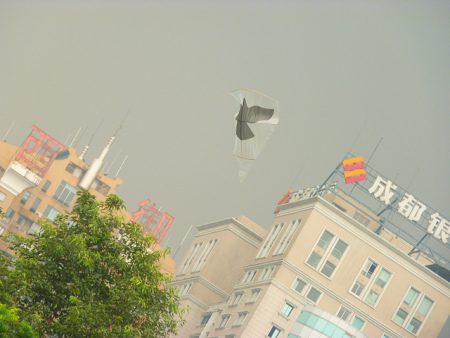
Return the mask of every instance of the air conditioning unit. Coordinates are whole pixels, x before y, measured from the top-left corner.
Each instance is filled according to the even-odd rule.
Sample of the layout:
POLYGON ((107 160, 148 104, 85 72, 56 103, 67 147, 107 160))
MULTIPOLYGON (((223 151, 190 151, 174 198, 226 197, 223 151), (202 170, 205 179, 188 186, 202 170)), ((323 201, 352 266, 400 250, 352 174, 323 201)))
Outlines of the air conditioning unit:
POLYGON ((35 214, 36 214, 40 217, 42 217, 42 213, 36 211, 35 214))

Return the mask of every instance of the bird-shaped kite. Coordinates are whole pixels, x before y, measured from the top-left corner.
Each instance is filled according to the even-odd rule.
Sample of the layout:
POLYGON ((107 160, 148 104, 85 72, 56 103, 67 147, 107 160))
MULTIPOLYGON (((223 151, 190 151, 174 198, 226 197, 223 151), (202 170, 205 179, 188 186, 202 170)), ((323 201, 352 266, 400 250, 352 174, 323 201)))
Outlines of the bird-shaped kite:
POLYGON ((237 120, 236 133, 236 140, 233 154, 236 158, 239 165, 239 177, 241 182, 246 178, 250 169, 277 125, 279 117, 278 101, 255 91, 248 89, 239 89, 230 93, 240 102, 240 109, 235 118, 237 120))

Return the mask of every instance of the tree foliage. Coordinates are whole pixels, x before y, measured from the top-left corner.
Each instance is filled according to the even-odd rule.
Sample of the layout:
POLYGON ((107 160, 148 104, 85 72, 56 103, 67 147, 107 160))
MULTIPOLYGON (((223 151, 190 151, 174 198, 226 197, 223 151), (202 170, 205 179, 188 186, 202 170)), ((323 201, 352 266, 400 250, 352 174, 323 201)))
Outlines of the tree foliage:
POLYGON ((162 337, 176 333, 176 328, 180 323, 174 318, 181 318, 184 311, 178 307, 178 297, 173 287, 168 285, 172 278, 161 271, 161 261, 168 251, 151 251, 156 239, 149 235, 143 235, 143 225, 125 221, 120 215, 120 210, 124 208, 123 201, 114 195, 108 195, 104 202, 98 202, 93 195, 84 190, 79 195, 72 212, 57 216, 53 222, 40 219, 41 231, 32 239, 13 234, 8 239, 10 246, 16 252, 16 258, 10 262, 13 269, 3 281, 14 302, 25 318, 41 335, 54 335, 58 337, 162 337))

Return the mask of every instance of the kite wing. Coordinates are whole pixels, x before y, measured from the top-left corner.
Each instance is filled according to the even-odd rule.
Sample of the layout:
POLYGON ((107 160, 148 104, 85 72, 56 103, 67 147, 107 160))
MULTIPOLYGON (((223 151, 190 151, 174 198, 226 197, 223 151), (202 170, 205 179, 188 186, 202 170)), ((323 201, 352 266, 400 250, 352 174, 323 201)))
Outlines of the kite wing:
POLYGON ((236 158, 239 165, 239 177, 241 182, 246 178, 251 167, 273 132, 278 123, 279 115, 278 101, 255 91, 247 89, 239 89, 230 93, 236 100, 240 102, 240 109, 235 118, 237 122, 236 129, 236 140, 233 154, 236 158))

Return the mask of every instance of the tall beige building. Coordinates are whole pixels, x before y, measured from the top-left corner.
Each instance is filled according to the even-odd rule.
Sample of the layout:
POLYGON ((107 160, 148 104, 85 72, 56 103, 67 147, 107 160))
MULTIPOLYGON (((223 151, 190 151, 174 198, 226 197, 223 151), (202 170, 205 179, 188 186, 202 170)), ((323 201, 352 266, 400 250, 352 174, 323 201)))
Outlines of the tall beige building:
POLYGON ((174 284, 179 290, 181 304, 191 307, 187 323, 179 332, 179 337, 269 337, 273 338, 322 337, 449 337, 450 289, 448 269, 449 249, 446 239, 448 232, 447 221, 431 209, 373 170, 366 168, 367 179, 356 184, 345 184, 343 168, 339 166, 321 187, 291 193, 285 204, 279 206, 268 232, 243 216, 201 225, 177 272, 174 284), (363 206, 364 197, 369 203, 363 206))
MULTIPOLYGON (((115 188, 124 182, 118 177, 109 177, 100 172, 102 162, 96 159, 89 165, 76 154, 76 148, 65 149, 63 145, 38 128, 33 126, 30 134, 21 148, 0 140, 0 206, 6 215, 0 222, 0 235, 9 232, 18 233, 24 236, 32 236, 40 227, 37 221, 41 217, 53 220, 57 214, 72 210, 76 199, 76 194, 80 187, 86 188, 100 201, 105 199, 108 194, 115 193, 115 188)), ((162 264, 162 269, 173 276, 175 270, 175 261, 167 255, 162 264)), ((8 254, 13 255, 4 242, 0 240, 0 249, 8 254)), ((123 214, 126 220, 131 220, 131 215, 125 210, 123 214)), ((105 157, 112 139, 105 149, 103 157, 105 157)), ((155 244, 154 250, 161 250, 160 246, 155 244)))

